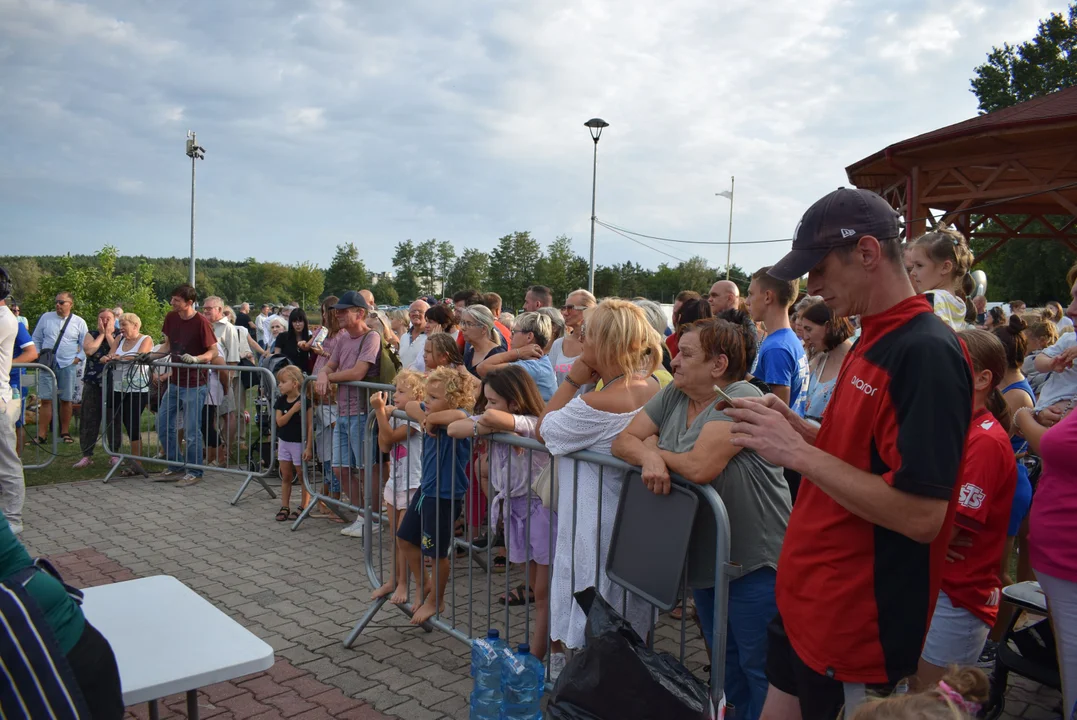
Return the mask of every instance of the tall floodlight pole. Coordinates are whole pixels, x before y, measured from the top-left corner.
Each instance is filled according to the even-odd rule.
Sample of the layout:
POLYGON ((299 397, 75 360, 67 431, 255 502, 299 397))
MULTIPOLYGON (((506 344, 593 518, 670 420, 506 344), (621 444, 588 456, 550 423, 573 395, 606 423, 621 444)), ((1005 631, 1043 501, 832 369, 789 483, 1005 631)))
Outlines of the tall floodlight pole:
POLYGON ((735 177, 731 175, 731 186, 729 191, 722 191, 714 195, 727 198, 730 202, 729 221, 729 226, 727 240, 727 252, 726 279, 730 280, 731 246, 731 239, 733 216, 733 203, 734 197, 735 177))
POLYGON ((596 203, 597 157, 597 146, 603 128, 608 127, 608 123, 599 118, 593 118, 585 123, 591 134, 594 144, 593 184, 592 191, 592 204, 590 250, 590 262, 588 290, 593 293, 594 289, 595 257, 594 252, 595 245, 596 203))
POLYGON ((191 158, 192 164, 191 187, 191 208, 190 241, 189 284, 195 288, 195 194, 196 160, 205 158, 205 150, 197 144, 195 131, 188 131, 186 145, 186 155, 191 158))

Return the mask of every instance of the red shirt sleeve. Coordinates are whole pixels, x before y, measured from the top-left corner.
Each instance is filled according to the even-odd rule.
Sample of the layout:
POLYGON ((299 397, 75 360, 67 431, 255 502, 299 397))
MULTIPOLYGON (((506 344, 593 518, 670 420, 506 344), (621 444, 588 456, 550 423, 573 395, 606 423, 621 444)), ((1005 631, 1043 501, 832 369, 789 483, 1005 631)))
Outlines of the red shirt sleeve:
POLYGON ((1005 458, 1000 457, 998 445, 984 432, 977 430, 969 434, 958 494, 955 522, 964 529, 977 532, 986 526, 990 510, 1004 481, 1005 458))

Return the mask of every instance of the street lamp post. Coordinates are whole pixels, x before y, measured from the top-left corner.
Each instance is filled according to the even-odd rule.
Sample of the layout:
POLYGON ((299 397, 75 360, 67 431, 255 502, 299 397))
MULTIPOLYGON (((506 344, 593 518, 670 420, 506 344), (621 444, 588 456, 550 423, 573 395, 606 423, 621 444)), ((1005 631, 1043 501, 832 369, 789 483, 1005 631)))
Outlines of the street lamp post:
POLYGON ((191 208, 190 241, 189 283, 193 289, 195 285, 195 189, 196 160, 205 158, 205 149, 197 144, 195 131, 188 131, 186 143, 186 155, 191 158, 192 164, 191 189, 191 208))
POLYGON ((594 143, 593 183, 592 192, 592 204, 590 250, 590 262, 588 290, 593 293, 594 289, 595 257, 594 252, 595 245, 596 203, 597 156, 597 145, 604 127, 608 127, 608 123, 599 118, 593 118, 584 124, 589 130, 594 143))
POLYGON ((729 226, 727 240, 727 252, 726 279, 730 280, 731 246, 731 237, 733 217, 733 206, 735 182, 735 176, 731 176, 731 183, 730 190, 715 193, 716 196, 727 198, 730 202, 729 226))

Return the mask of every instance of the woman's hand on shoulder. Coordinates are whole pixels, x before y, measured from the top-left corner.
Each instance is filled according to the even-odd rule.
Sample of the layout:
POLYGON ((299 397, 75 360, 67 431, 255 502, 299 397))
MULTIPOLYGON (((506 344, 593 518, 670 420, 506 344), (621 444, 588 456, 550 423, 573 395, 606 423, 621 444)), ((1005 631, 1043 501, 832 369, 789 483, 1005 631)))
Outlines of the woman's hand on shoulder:
POLYGON ((587 364, 581 356, 575 360, 567 376, 570 379, 578 385, 591 384, 597 384, 600 378, 596 371, 587 364))

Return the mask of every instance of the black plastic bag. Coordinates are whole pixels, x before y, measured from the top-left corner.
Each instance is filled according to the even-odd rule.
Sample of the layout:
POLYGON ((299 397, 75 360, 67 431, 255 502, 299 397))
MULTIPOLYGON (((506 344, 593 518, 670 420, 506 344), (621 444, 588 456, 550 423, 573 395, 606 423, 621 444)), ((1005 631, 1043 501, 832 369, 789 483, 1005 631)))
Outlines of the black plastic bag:
POLYGON ((692 674, 673 655, 651 651, 630 625, 591 587, 575 594, 575 600, 587 615, 585 648, 573 656, 560 675, 552 692, 547 709, 548 717, 563 720, 622 720, 628 718, 672 720, 696 720, 716 717, 707 686, 692 674))

